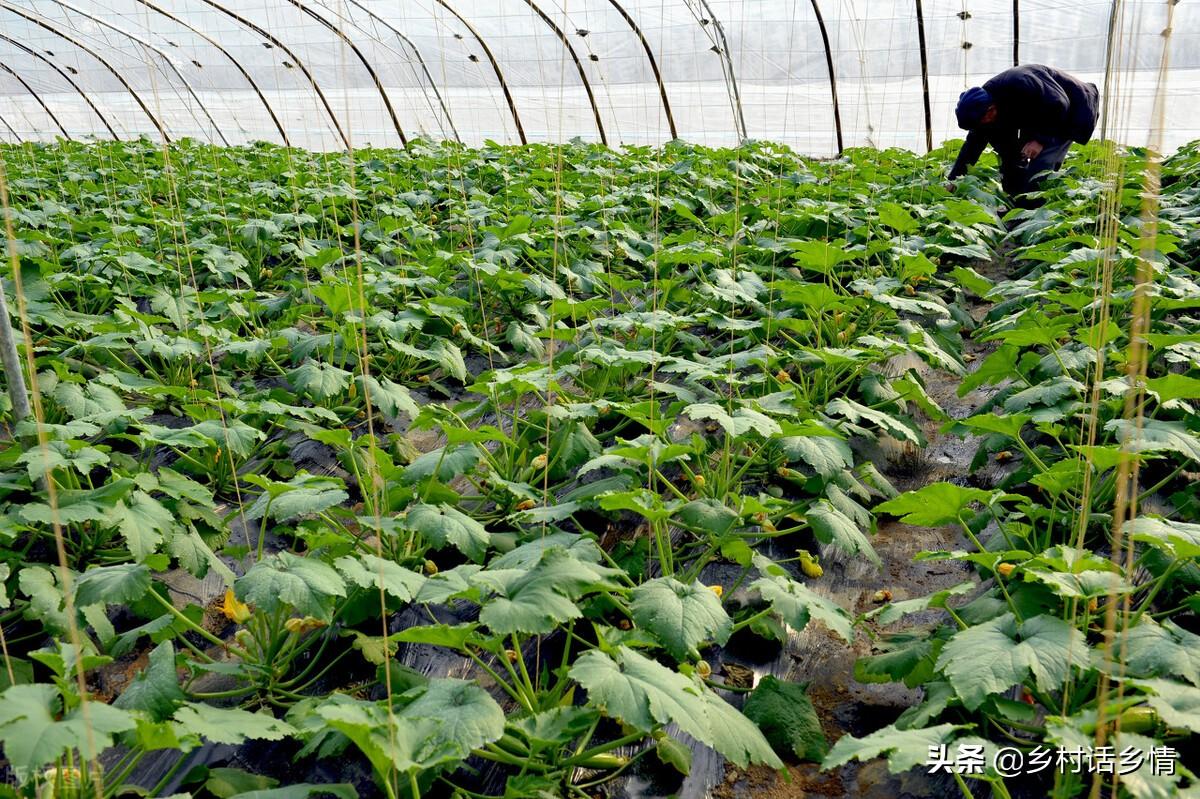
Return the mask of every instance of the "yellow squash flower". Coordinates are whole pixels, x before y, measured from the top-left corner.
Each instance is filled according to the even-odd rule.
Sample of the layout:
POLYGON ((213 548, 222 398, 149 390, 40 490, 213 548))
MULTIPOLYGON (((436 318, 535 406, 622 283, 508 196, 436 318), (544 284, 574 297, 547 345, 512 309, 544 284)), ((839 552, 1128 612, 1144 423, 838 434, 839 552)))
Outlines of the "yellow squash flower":
POLYGON ((238 600, 231 589, 227 589, 225 593, 223 605, 222 609, 225 616, 230 620, 238 624, 244 624, 251 616, 252 612, 248 605, 238 600))

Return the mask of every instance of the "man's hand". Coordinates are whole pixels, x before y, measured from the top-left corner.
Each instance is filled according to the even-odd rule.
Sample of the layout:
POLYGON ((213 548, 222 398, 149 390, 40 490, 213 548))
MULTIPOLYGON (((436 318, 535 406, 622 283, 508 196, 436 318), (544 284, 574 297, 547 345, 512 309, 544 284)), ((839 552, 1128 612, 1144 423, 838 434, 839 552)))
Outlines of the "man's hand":
POLYGON ((1035 140, 1031 140, 1025 144, 1021 151, 1024 158, 1031 161, 1037 158, 1044 149, 1042 144, 1035 140))

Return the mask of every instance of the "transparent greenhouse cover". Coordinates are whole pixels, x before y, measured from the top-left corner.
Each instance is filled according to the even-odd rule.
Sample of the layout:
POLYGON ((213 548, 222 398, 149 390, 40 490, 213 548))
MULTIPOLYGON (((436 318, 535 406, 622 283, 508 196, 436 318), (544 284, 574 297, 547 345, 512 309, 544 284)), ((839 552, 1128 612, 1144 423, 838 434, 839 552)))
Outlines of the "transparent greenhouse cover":
POLYGON ((1168 0, 586 0, 0 0, 0 137, 7 141, 150 135, 231 143, 265 140, 318 149, 398 145, 418 137, 479 142, 561 141, 577 137, 615 145, 658 143, 676 137, 713 146, 747 138, 778 140, 814 156, 835 154, 841 145, 901 146, 916 150, 963 134, 954 125, 953 106, 959 92, 1018 62, 1055 65, 1102 86, 1110 109, 1109 136, 1133 144, 1146 143, 1164 44, 1169 62, 1164 140, 1169 147, 1200 137, 1200 8, 1193 2, 1178 3, 1170 37, 1163 36, 1168 0), (1109 58, 1114 66, 1107 87, 1103 75, 1109 58))

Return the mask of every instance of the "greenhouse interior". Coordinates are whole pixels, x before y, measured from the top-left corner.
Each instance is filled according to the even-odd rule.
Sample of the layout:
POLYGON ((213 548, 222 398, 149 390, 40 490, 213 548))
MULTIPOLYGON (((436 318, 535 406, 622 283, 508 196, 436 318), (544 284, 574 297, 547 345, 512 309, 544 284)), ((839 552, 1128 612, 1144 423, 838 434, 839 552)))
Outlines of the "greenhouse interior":
POLYGON ((0 0, 0 649, 0 798, 395 799, 1200 798, 1200 4, 1168 0, 0 0))

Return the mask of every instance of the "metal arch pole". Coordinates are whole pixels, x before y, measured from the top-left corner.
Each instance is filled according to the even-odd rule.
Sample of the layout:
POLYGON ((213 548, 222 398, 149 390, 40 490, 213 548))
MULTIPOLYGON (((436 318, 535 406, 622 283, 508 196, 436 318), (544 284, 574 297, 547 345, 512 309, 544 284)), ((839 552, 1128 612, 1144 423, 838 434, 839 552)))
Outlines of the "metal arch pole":
POLYGON ((0 32, 0 40, 4 40, 20 49, 24 52, 44 62, 53 69, 78 93, 97 116, 105 127, 116 141, 122 141, 110 122, 100 111, 98 107, 94 102, 69 75, 56 64, 40 53, 21 42, 0 32))
POLYGON ((306 77, 329 117, 335 131, 349 151, 351 144, 349 138, 343 130, 324 93, 317 83, 314 77, 302 60, 298 58, 294 52, 275 36, 253 22, 230 10, 214 0, 200 0, 205 4, 230 17, 248 29, 261 36, 274 46, 279 48, 292 59, 306 77))
POLYGON ((496 58, 484 39, 469 21, 450 6, 448 0, 437 0, 437 2, 459 20, 478 42, 489 61, 497 78, 508 105, 516 127, 520 143, 524 145, 528 143, 526 135, 513 98, 506 80, 496 58))
POLYGON ((0 116, 0 121, 13 137, 16 144, 22 144, 24 141, 16 131, 7 121, 3 116, 0 116))
POLYGON ((190 24, 150 2, 146 0, 138 0, 136 1, 191 31, 218 50, 227 58, 243 76, 259 98, 280 135, 285 146, 291 146, 287 134, 275 112, 266 99, 264 94, 248 72, 221 44, 190 24))
POLYGON ((1020 61, 1019 57, 1020 47, 1020 0, 1013 0, 1013 67, 1019 66, 1020 61))
MULTIPOLYGON (((410 48, 418 63, 433 92, 456 140, 462 144, 461 137, 455 125, 447 105, 433 78, 419 49, 410 38, 383 17, 373 12, 357 0, 348 0, 348 2, 382 24, 387 28, 410 48)), ((317 1, 324 5, 324 0, 317 1)))
POLYGON ((748 131, 745 121, 743 109, 727 38, 722 24, 713 11, 707 0, 699 0, 712 22, 720 39, 720 47, 728 72, 730 86, 733 94, 732 100, 736 111, 736 119, 740 129, 741 138, 744 140, 748 138, 748 131))
POLYGON ((598 106, 591 86, 582 63, 564 31, 532 0, 523 0, 554 32, 568 52, 580 77, 593 112, 594 120, 596 124, 602 144, 608 145, 607 138, 598 106))
POLYGON ((650 65, 658 87, 660 96, 667 120, 672 139, 678 139, 678 134, 672 110, 670 105, 662 76, 652 49, 641 29, 635 21, 618 0, 609 0, 610 4, 616 9, 638 38, 644 50, 650 65))
POLYGON ((145 102, 115 68, 105 59, 86 45, 63 32, 37 16, 29 14, 12 6, 4 0, 0 0, 0 8, 20 16, 68 42, 79 49, 87 53, 108 70, 131 96, 165 141, 169 143, 171 139, 163 124, 149 109, 145 102))
MULTIPOLYGON (((77 14, 121 35, 158 54, 168 65, 194 100, 217 134, 223 145, 228 146, 228 142, 215 120, 188 80, 179 69, 170 55, 150 42, 104 19, 91 14, 73 5, 65 0, 51 0, 56 4, 72 13, 77 14)), ((77 32, 83 33, 73 26, 77 32)))
POLYGON ((933 151, 932 139, 932 118, 929 85, 927 49, 922 0, 915 0, 916 17, 920 55, 922 85, 926 135, 927 152, 933 151))
POLYGON ((408 141, 399 122, 397 115, 375 70, 369 61, 353 41, 339 28, 317 13, 300 0, 287 0, 294 6, 333 32, 347 44, 355 54, 370 76, 381 98, 403 146, 407 147, 408 141))
POLYGON ((839 157, 844 151, 844 141, 839 99, 836 80, 836 73, 828 30, 818 4, 818 0, 810 0, 824 46, 830 85, 838 151, 839 157))
POLYGON ((74 140, 57 117, 40 96, 19 74, 5 63, 0 62, 0 68, 9 74, 18 81, 35 100, 69 142, 74 140))

